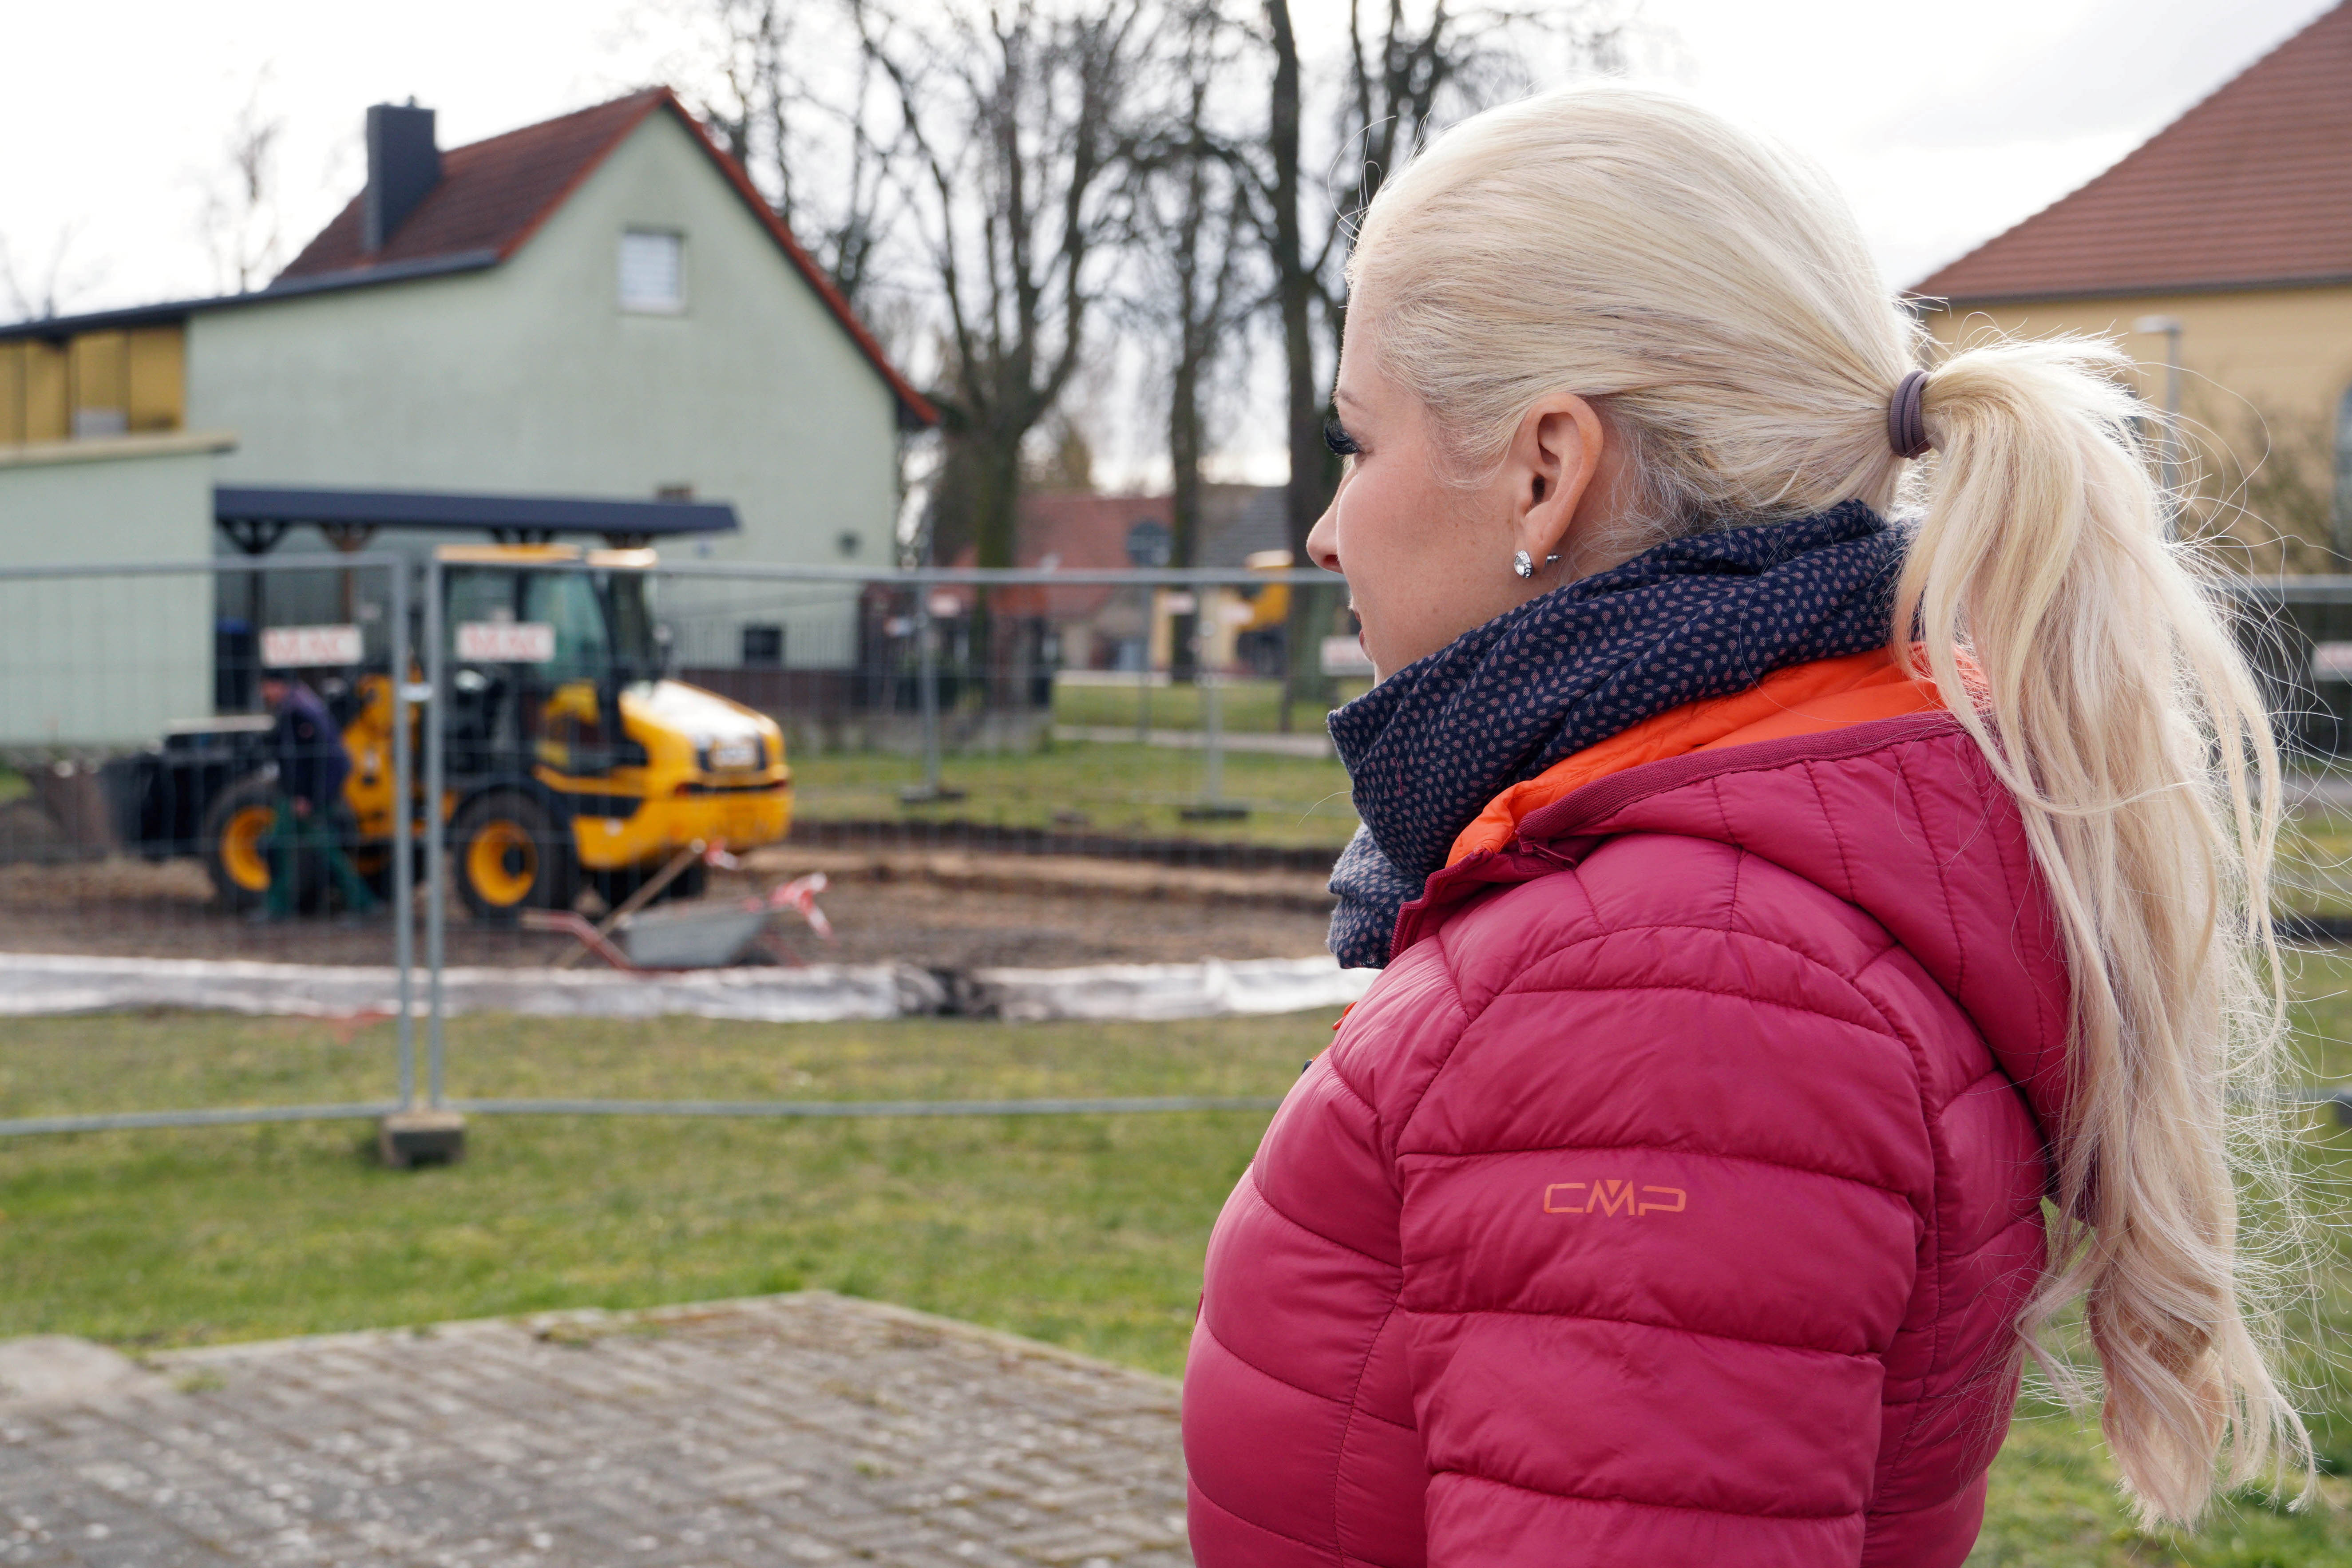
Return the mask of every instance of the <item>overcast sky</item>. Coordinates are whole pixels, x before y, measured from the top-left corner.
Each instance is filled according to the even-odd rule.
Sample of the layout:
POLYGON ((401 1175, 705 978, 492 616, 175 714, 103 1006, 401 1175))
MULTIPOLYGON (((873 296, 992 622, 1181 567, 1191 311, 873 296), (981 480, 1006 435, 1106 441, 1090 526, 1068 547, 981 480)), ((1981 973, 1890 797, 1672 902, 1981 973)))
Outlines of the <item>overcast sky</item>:
MULTIPOLYGON (((436 110, 443 145, 457 145, 662 79, 675 63, 676 29, 647 21, 644 0, 404 0, 398 5, 354 6, 304 0, 121 0, 106 5, 0 0, 0 54, 16 67, 0 102, 0 235, 20 279, 37 289, 59 254, 69 310, 212 293, 220 286, 199 225, 206 185, 219 177, 229 125, 254 94, 285 127, 280 167, 288 255, 350 197, 362 175, 358 131, 366 103, 412 98, 436 110)), ((1869 0, 1646 0, 1646 16, 1674 38, 1679 80, 1708 101, 1771 129, 1827 163, 1853 197, 1891 282, 1906 284, 2078 185, 2327 6, 2315 0, 1977 0, 1967 7, 1869 0)), ((1341 0, 1296 0, 1310 49, 1345 16, 1341 0)))

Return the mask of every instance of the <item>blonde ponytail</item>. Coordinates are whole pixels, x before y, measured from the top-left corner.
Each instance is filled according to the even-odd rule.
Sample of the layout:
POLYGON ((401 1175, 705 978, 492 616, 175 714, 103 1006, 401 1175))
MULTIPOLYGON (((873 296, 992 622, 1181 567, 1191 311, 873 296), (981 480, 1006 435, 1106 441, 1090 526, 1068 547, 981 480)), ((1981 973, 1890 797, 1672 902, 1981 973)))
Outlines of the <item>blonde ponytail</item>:
POLYGON ((2263 1268, 2239 1212, 2239 1182, 2281 1197, 2274 1080, 2285 1022, 2266 886, 2280 812, 2278 760, 2265 710, 2207 565, 2168 534, 2122 354, 2105 342, 1990 342, 1933 366, 1923 399, 1934 458, 1910 471, 1888 445, 1887 398, 1932 346, 1880 281, 1849 208, 1820 173, 1793 154, 1663 91, 1591 83, 1488 111, 1453 129, 1387 182, 1366 216, 1349 267, 1353 316, 1385 371, 1426 405, 1463 479, 1491 469, 1527 408, 1559 390, 1593 397, 1629 453, 1641 501, 1625 553, 1658 537, 1803 515, 1851 499, 1887 510, 1901 490, 1925 503, 1891 632, 1898 649, 1922 638, 1930 675, 2017 800, 2066 939, 2074 999, 2072 1113, 2054 1135, 2060 1192, 2053 1269, 2020 1327, 2030 1343, 2078 1299, 2105 1373, 2105 1429, 2126 1483, 2147 1517, 2192 1522, 2209 1501, 2217 1468, 2231 1482, 2311 1463, 2308 1436, 2268 1369, 2263 1268), (1963 650, 1983 675, 1981 693, 1962 678, 1963 650))
POLYGON ((2262 694, 2230 629, 2224 593, 2193 548, 2174 542, 2138 430, 2147 411, 2121 384, 2129 363, 2110 342, 1996 341, 1953 354, 1928 377, 1923 410, 1936 455, 1898 597, 1896 626, 1915 628, 1937 684, 2017 800, 2066 938, 2074 1008, 2070 1124, 2059 1138, 2055 1268, 2025 1314, 2029 1342, 2078 1298, 2105 1376, 2104 1430, 2146 1515, 2186 1523, 2202 1513, 2217 1470, 2241 1484, 2284 1459, 2309 1466, 2308 1436, 2267 1366, 2263 1316, 2242 1298, 2259 1294, 2239 1232, 2239 1182, 2278 1197, 2275 1081, 2285 1018, 2267 885, 2281 806, 2277 754, 2262 694), (1964 647, 1981 674, 1976 700, 1958 661, 1964 647))

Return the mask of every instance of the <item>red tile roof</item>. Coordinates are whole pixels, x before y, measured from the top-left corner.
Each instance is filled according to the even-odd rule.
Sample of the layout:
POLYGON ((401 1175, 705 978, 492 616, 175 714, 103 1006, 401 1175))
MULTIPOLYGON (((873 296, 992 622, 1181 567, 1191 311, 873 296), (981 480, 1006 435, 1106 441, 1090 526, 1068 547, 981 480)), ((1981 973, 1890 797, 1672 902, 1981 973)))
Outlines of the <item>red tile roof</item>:
POLYGON ((2346 0, 2279 46, 2090 183, 1913 286, 1915 296, 1975 301, 2352 279, 2352 0, 2346 0))
POLYGON ((647 116, 667 110, 685 127, 890 386, 907 417, 929 426, 940 417, 929 403, 906 381, 831 282, 774 216, 738 163, 719 148, 668 89, 645 90, 441 153, 442 178, 375 253, 362 247, 362 197, 356 196, 310 241, 273 283, 273 288, 335 275, 363 282, 367 272, 381 268, 393 279, 420 264, 478 253, 506 261, 647 116))

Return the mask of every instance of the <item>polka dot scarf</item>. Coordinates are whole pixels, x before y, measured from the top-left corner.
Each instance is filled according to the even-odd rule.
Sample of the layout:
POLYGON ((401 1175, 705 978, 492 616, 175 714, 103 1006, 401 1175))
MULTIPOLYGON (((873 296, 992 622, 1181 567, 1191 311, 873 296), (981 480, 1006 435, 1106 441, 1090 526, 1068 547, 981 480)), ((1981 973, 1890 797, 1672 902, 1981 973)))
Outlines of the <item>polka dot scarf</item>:
POLYGON ((1885 645, 1904 540, 1865 504, 1852 502, 1790 522, 1738 527, 1675 540, 1526 604, 1395 674, 1329 716, 1329 732, 1350 777, 1361 826, 1338 861, 1329 886, 1340 900, 1329 928, 1330 950, 1349 968, 1385 965, 1399 910, 1443 864, 1454 839, 1499 792, 1645 719, 1691 701, 1741 691, 1779 668, 1885 645))

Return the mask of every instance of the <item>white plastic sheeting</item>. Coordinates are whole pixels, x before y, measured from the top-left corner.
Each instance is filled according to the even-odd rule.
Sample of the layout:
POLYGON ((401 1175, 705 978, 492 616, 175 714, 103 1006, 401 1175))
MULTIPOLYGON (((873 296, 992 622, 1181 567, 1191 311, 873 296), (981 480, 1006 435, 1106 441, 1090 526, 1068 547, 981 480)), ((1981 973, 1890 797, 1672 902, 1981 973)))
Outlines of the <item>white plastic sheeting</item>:
MULTIPOLYGON (((940 1010, 947 989, 933 974, 908 965, 873 964, 725 970, 672 976, 505 968, 452 968, 443 972, 444 1004, 446 1014, 500 1012, 542 1016, 650 1017, 673 1014, 773 1023, 885 1018, 940 1010)), ((344 1016, 397 1013, 396 974, 393 968, 0 953, 0 1016, 161 1007, 272 1015, 344 1016)), ((413 996, 421 1008, 426 979, 418 972, 413 996)))
MULTIPOLYGON (((945 977, 905 964, 758 967, 653 975, 512 968, 451 968, 443 973, 445 1008, 449 1015, 499 1012, 541 1016, 650 1017, 671 1015, 767 1022, 810 1022, 889 1018, 954 1011, 1028 1022, 1059 1019, 1155 1020, 1286 1012, 1345 1005, 1364 994, 1374 972, 1343 970, 1328 957, 1102 965, 1064 969, 983 969, 945 977)), ((396 1014, 396 977, 390 968, 0 952, 0 1016, 80 1013, 155 1007, 318 1016, 396 1014)), ((414 995, 421 1010, 426 979, 418 972, 414 995)))
POLYGON ((1209 960, 1195 963, 1112 964, 1059 969, 980 969, 964 977, 959 988, 970 993, 964 1009, 1017 1021, 1082 1019, 1151 1021, 1223 1016, 1276 1014, 1350 1004, 1365 994, 1377 972, 1367 969, 1343 970, 1328 956, 1310 959, 1209 960))

